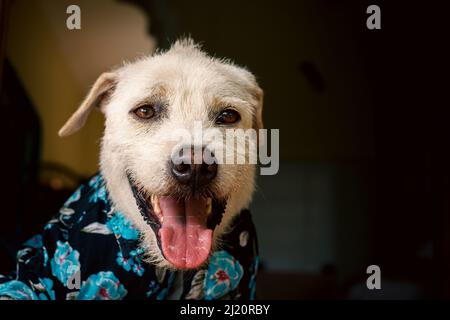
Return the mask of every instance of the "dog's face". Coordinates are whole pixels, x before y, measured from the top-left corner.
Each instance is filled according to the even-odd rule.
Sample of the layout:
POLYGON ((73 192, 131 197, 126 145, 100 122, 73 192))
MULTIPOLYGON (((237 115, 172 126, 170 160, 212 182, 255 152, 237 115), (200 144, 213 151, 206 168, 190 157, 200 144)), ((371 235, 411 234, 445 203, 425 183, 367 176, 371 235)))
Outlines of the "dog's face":
POLYGON ((211 131, 226 136, 225 129, 261 129, 262 92, 252 75, 247 71, 229 63, 209 57, 189 40, 178 42, 167 52, 143 59, 101 76, 82 105, 61 130, 60 135, 70 134, 81 127, 93 105, 98 105, 105 115, 106 122, 101 151, 101 168, 111 199, 118 210, 127 215, 140 230, 143 236, 142 241, 148 252, 149 260, 161 266, 184 269, 198 268, 206 261, 211 251, 220 246, 220 236, 225 232, 232 217, 250 202, 253 191, 255 164, 222 163, 215 158, 222 146, 217 139, 206 138, 205 133, 211 131), (196 140, 199 129, 203 130, 203 136, 196 140), (185 140, 189 135, 194 140, 185 140), (206 153, 210 159, 206 161, 206 153))

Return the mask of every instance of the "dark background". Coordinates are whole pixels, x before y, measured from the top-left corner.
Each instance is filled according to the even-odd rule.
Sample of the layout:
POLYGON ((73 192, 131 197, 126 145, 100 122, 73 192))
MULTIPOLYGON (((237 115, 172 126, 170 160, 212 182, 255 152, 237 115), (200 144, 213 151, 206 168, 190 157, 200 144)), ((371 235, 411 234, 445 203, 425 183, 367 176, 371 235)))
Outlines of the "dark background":
MULTIPOLYGON (((448 270, 450 249, 448 128, 447 119, 448 98, 439 96, 448 91, 445 45, 448 35, 444 8, 435 3, 413 4, 408 1, 226 1, 160 1, 126 0, 150 17, 149 32, 158 40, 158 47, 164 48, 181 35, 190 35, 209 52, 220 57, 231 57, 237 64, 246 66, 254 73, 265 92, 264 115, 265 128, 280 128, 280 170, 277 176, 260 176, 252 209, 259 236, 262 265, 258 283, 258 298, 287 299, 316 298, 376 298, 395 299, 448 298, 450 293, 448 270), (381 267, 382 291, 365 290, 366 268, 373 263, 381 267), (381 7, 381 30, 368 30, 366 9, 372 3, 381 7)), ((51 164, 40 161, 41 136, 40 119, 26 90, 4 53, 3 57, 2 110, 6 124, 1 135, 6 137, 3 214, 0 227, 0 274, 12 270, 14 263, 13 254, 19 243, 34 233, 58 208, 71 191, 69 187, 55 187, 42 178, 45 172, 78 182, 88 177, 62 164, 51 164)), ((8 28, 2 27, 2 41, 8 28)))

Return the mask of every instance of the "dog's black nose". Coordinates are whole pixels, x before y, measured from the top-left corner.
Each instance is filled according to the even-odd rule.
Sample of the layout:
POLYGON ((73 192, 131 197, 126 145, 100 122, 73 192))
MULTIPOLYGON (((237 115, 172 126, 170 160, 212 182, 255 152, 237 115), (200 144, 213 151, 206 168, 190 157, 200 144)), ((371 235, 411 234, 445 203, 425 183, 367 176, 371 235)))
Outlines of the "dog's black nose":
POLYGON ((186 149, 191 151, 184 155, 184 149, 180 149, 177 154, 178 157, 176 161, 173 157, 170 162, 170 169, 172 174, 179 183, 196 187, 204 186, 212 181, 215 177, 217 173, 217 164, 213 153, 208 150, 205 151, 205 147, 195 151, 200 153, 200 155, 194 154, 194 147, 186 149), (205 162, 205 154, 207 154, 211 157, 205 162))

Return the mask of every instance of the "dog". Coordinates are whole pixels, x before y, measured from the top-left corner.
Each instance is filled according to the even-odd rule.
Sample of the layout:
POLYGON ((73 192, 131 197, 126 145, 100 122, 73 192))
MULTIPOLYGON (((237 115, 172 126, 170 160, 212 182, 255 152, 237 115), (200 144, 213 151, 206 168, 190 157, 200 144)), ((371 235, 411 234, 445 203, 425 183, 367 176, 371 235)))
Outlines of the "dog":
POLYGON ((217 158, 220 148, 210 141, 197 144, 176 141, 169 137, 180 128, 184 129, 182 136, 195 135, 195 128, 210 130, 224 134, 227 129, 262 129, 263 92, 251 72, 227 60, 214 58, 205 53, 191 38, 177 40, 168 50, 127 63, 99 77, 80 106, 59 131, 59 136, 67 136, 81 129, 95 106, 105 115, 105 128, 101 143, 100 172, 77 190, 67 201, 56 216, 46 225, 42 234, 27 241, 18 253, 18 272, 12 276, 0 278, 0 296, 13 299, 177 299, 253 299, 255 294, 255 280, 259 261, 255 229, 248 208, 254 191, 256 170, 256 164, 221 163, 217 158), (211 161, 206 161, 206 154, 210 155, 211 161), (200 150, 200 157, 193 150, 200 150))

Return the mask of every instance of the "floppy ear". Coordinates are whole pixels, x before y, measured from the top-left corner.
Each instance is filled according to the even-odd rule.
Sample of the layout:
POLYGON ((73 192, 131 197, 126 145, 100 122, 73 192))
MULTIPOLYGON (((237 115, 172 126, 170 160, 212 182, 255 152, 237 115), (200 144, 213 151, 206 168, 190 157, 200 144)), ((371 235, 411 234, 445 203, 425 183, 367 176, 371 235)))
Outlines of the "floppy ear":
POLYGON ((64 125, 59 131, 58 134, 62 137, 70 135, 76 132, 83 127, 91 111, 95 106, 100 107, 104 101, 109 95, 113 89, 116 83, 116 73, 103 73, 96 81, 87 96, 79 107, 71 117, 67 121, 64 125))
POLYGON ((263 99, 264 93, 262 89, 261 89, 258 85, 254 94, 257 101, 256 111, 255 112, 254 119, 254 123, 253 125, 256 130, 264 128, 263 123, 262 115, 263 105, 263 99))

